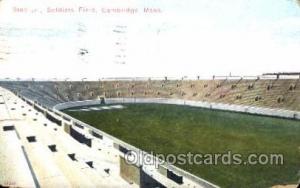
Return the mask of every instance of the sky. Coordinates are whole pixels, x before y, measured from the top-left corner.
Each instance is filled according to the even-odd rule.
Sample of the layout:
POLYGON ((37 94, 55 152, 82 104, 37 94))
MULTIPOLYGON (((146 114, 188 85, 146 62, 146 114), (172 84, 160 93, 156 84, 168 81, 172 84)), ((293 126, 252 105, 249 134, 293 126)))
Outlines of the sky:
POLYGON ((69 78, 74 80, 83 78, 94 79, 109 77, 178 77, 187 76, 191 78, 204 77, 215 75, 224 76, 229 74, 238 76, 259 75, 266 72, 300 72, 300 4, 298 0, 189 0, 183 1, 173 0, 32 0, 1 0, 0 5, 0 78, 18 78, 62 79, 69 78), (113 8, 139 10, 135 13, 107 13, 107 9, 113 8), (56 8, 73 9, 73 12, 47 12, 56 8), (98 12, 85 12, 79 11, 79 7, 84 7, 98 12), (157 11, 144 13, 144 8, 151 8, 157 11), (27 12, 19 12, 20 9, 27 9, 27 12))

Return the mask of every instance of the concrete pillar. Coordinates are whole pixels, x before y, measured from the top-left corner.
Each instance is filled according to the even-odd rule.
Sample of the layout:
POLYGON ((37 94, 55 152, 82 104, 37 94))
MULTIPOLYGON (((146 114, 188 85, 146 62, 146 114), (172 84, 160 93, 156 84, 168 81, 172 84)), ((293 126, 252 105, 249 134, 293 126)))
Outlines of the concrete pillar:
POLYGON ((164 176, 167 177, 167 168, 163 166, 159 165, 158 168, 158 172, 164 176))
MULTIPOLYGON (((133 164, 128 164, 123 157, 120 157, 120 174, 123 179, 130 183, 134 183, 138 185, 139 185, 140 188, 157 187, 166 187, 164 186, 156 180, 146 173, 144 172, 142 166, 137 166, 133 164)), ((167 178, 167 173, 166 176, 167 178)))
POLYGON ((64 125, 64 131, 68 134, 70 134, 70 128, 72 126, 66 123, 64 125))
POLYGON ((133 164, 128 164, 124 158, 120 156, 120 176, 125 180, 130 183, 136 183, 134 184, 140 185, 140 178, 141 174, 140 173, 140 168, 142 167, 139 167, 133 164))

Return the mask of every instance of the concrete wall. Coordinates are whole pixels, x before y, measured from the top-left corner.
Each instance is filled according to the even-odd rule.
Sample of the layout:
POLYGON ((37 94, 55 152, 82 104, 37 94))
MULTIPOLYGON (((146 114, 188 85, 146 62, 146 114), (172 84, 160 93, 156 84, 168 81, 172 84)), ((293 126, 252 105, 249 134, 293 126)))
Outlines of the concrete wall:
MULTIPOLYGON (((247 106, 237 105, 233 105, 218 103, 212 103, 199 101, 195 101, 178 99, 153 98, 152 98, 109 98, 104 100, 106 104, 134 103, 145 103, 168 104, 185 105, 189 106, 198 107, 212 109, 229 111, 246 113, 260 115, 279 117, 285 118, 296 119, 300 119, 300 112, 287 110, 258 107, 247 106)), ((87 100, 89 101, 68 102, 59 104, 54 107, 54 109, 59 110, 75 107, 93 105, 101 104, 101 100, 87 100)))
MULTIPOLYGON (((104 100, 106 104, 135 103, 147 103, 168 104, 185 105, 194 107, 198 107, 211 109, 229 111, 247 113, 252 114, 269 116, 285 118, 294 119, 300 119, 300 112, 296 111, 285 110, 279 109, 275 109, 259 107, 246 106, 238 105, 234 105, 218 103, 212 103, 199 101, 195 101, 178 99, 155 98, 154 98, 109 98, 104 100)), ((59 108, 64 109, 68 106, 68 104, 64 105, 62 103, 59 107, 59 108)), ((84 101, 82 101, 77 105, 84 104, 84 101)))
POLYGON ((87 106, 101 104, 101 100, 100 99, 98 100, 90 100, 84 101, 70 102, 62 103, 55 106, 55 108, 56 110, 60 110, 68 108, 76 107, 81 106, 87 106))

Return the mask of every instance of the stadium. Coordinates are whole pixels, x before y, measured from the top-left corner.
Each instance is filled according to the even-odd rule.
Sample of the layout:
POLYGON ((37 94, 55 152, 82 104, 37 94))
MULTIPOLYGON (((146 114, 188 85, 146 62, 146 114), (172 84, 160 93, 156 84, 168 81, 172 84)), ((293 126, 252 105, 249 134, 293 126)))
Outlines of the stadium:
MULTIPOLYGON (((106 79, 95 81, 1 81, 1 101, 2 121, 1 144, 10 144, 2 148, 7 155, 2 156, 1 167, 10 172, 8 176, 2 176, 1 182, 15 182, 19 187, 36 185, 43 186, 61 185, 70 185, 131 187, 246 187, 270 187, 278 185, 297 185, 299 178, 299 139, 298 134, 300 129, 299 118, 299 73, 275 73, 254 77, 213 77, 207 80, 196 79, 192 80, 162 78, 158 79, 129 78, 125 79, 106 79), (166 154, 172 153, 177 154, 191 151, 197 153, 223 153, 230 151, 243 154, 256 153, 284 153, 284 164, 279 166, 268 164, 263 166, 215 164, 217 165, 173 164, 161 163, 158 168, 138 162, 131 165, 124 163, 124 155, 130 151, 139 151, 166 154), (57 178, 46 179, 48 173, 58 173, 57 178), (19 169, 28 179, 23 179, 15 174, 19 169), (24 161, 20 144, 26 157, 29 170, 24 161), (20 129, 21 123, 26 123, 28 127, 20 129), (47 174, 42 173, 42 169, 47 169, 47 174), (16 151, 11 152, 14 146, 16 151), (43 163, 47 159, 47 165, 43 163), (30 175, 34 182, 30 181, 30 175)), ((153 153, 153 160, 158 160, 153 153)))
POLYGON ((79 188, 243 188, 300 188, 300 55, 300 0, 233 0, 229 1, 217 0, 126 0, 0 0, 0 188, 51 188, 56 187, 79 188))

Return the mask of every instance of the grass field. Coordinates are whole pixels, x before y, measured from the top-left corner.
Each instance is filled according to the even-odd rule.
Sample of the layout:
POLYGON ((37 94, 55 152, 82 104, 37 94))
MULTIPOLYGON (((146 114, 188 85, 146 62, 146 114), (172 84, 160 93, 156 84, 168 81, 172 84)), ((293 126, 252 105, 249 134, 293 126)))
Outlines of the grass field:
POLYGON ((176 165, 194 174, 222 187, 234 188, 247 187, 251 188, 262 187, 269 187, 273 185, 297 183, 300 178, 300 122, 291 120, 282 119, 219 111, 214 111, 200 108, 172 105, 150 104, 126 104, 124 109, 85 112, 69 111, 64 111, 74 117, 146 151, 153 151, 156 153, 168 154, 169 153, 175 154, 192 152, 193 153, 226 153, 229 149, 234 153, 239 153, 245 156, 250 153, 279 153, 284 154, 284 165, 220 165, 176 165))

